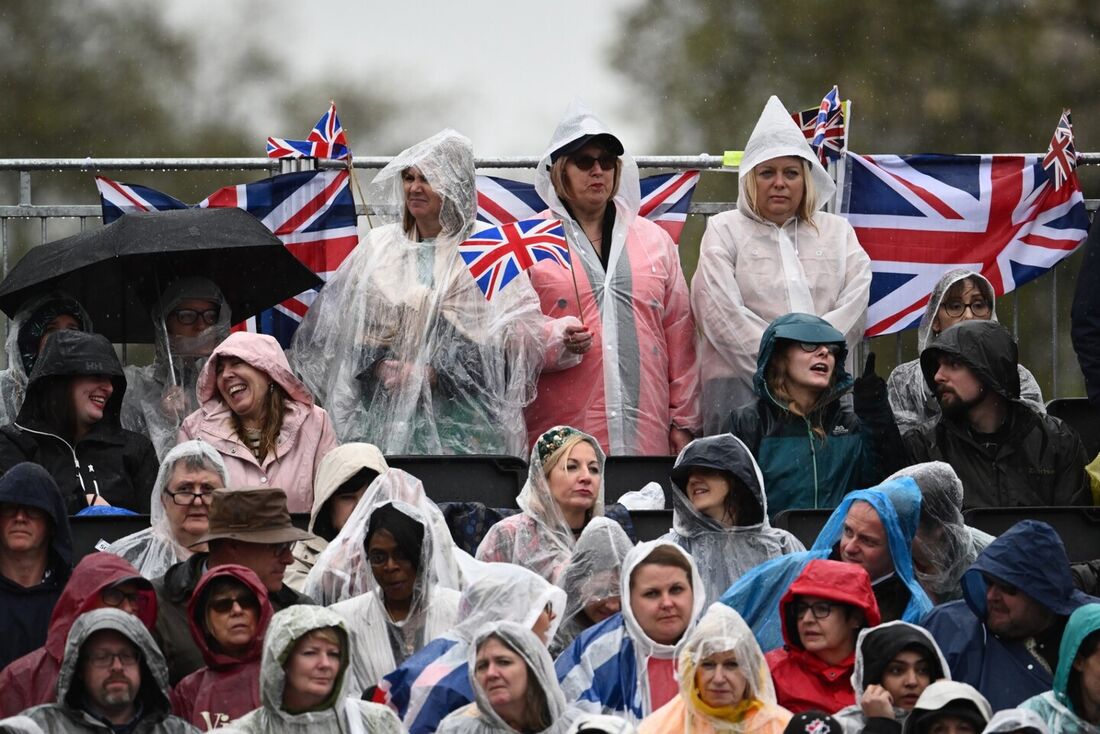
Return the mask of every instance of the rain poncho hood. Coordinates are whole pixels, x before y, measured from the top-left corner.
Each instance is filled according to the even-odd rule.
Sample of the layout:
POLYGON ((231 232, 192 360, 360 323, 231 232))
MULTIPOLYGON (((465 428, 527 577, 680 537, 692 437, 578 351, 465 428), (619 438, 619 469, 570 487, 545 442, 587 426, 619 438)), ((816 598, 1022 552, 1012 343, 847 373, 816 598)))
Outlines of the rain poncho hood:
POLYGON ((329 279, 296 332, 294 342, 296 368, 332 415, 342 442, 363 441, 377 445, 385 454, 525 454, 523 407, 532 397, 536 373, 542 362, 545 319, 525 278, 516 279, 490 303, 479 290, 456 247, 474 231, 477 208, 473 151, 469 139, 449 128, 401 152, 375 177, 368 194, 388 225, 374 228, 329 279), (406 211, 403 175, 410 167, 418 170, 443 202, 439 219, 442 230, 436 237, 421 239, 416 231, 407 231, 402 221, 406 211), (402 373, 391 380, 389 369, 402 373))
POLYGON ((939 367, 939 359, 941 354, 956 357, 968 366, 986 387, 1009 401, 1020 397, 1020 382, 1018 368, 1018 351, 1015 341, 1005 327, 994 321, 966 321, 955 325, 943 331, 932 344, 922 350, 920 360, 921 368, 926 382, 930 389, 935 390, 935 375, 939 367))
POLYGON ((365 540, 372 516, 377 509, 389 503, 425 528, 420 555, 421 563, 418 575, 416 598, 423 600, 429 586, 436 584, 456 590, 461 589, 462 579, 455 556, 456 551, 443 515, 437 506, 426 496, 421 481, 400 469, 389 468, 382 472, 370 485, 340 532, 321 554, 306 578, 305 593, 322 604, 330 604, 378 589, 368 560, 365 540))
MULTIPOLYGON (((575 543, 573 532, 551 491, 539 447, 547 436, 559 435, 568 438, 578 433, 575 429, 556 425, 534 443, 530 453, 528 478, 516 501, 522 512, 503 520, 492 527, 478 548, 477 559, 489 562, 511 562, 533 570, 555 584, 570 559, 575 543)), ((598 479, 600 483, 590 513, 593 518, 604 514, 604 478, 605 454, 594 437, 582 433, 583 437, 595 452, 599 470, 598 479)), ((563 454, 558 462, 568 460, 563 454)))
POLYGON ((197 460, 220 477, 220 487, 226 487, 229 482, 228 472, 220 455, 210 444, 196 440, 182 442, 170 450, 161 463, 154 485, 150 500, 150 527, 114 541, 106 550, 122 557, 134 565, 143 576, 150 579, 162 576, 170 566, 191 556, 192 552, 175 539, 165 505, 174 501, 165 494, 177 466, 184 466, 188 461, 197 460))
POLYGON ((637 620, 630 602, 630 582, 633 571, 658 547, 673 548, 690 563, 693 603, 690 620, 682 639, 688 636, 704 609, 703 581, 692 557, 677 545, 666 541, 657 540, 640 543, 629 552, 623 562, 620 580, 622 611, 582 633, 557 659, 555 666, 566 698, 588 712, 617 714, 635 722, 652 713, 648 674, 649 658, 675 659, 677 646, 659 643, 648 637, 637 620))
POLYGON ((265 733, 272 732, 315 734, 354 732, 380 732, 395 734, 402 730, 393 715, 382 707, 345 697, 344 692, 348 677, 348 651, 356 643, 343 618, 333 610, 311 605, 297 605, 280 611, 273 617, 265 638, 261 664, 260 687, 261 707, 238 720, 224 731, 265 733), (328 700, 322 708, 292 715, 282 707, 286 680, 285 665, 297 641, 308 633, 321 628, 335 628, 343 639, 341 667, 328 700))
POLYGON ((65 377, 93 375, 108 375, 111 379, 113 391, 104 408, 101 422, 114 429, 120 429, 120 413, 126 385, 122 367, 109 341, 104 336, 73 330, 55 332, 47 341, 35 363, 35 369, 30 373, 25 401, 17 419, 17 423, 35 427, 39 425, 36 401, 40 399, 41 386, 46 378, 58 376, 65 377))
POLYGON ((543 312, 557 319, 580 316, 593 335, 592 345, 576 366, 543 371, 539 378, 538 394, 526 411, 529 443, 555 425, 568 424, 591 433, 609 454, 667 454, 671 427, 699 433, 698 381, 694 342, 695 329, 678 249, 664 230, 638 215, 640 204, 639 173, 634 159, 625 151, 619 158, 618 189, 610 201, 615 220, 600 244, 607 266, 551 183, 550 156, 564 145, 589 135, 612 134, 606 125, 579 101, 572 101, 555 130, 535 171, 535 188, 549 208, 539 216, 557 218, 563 223, 573 262, 572 272, 545 262, 526 271, 538 295, 543 312))
POLYGON ((944 274, 936 284, 931 293, 925 310, 920 320, 917 331, 918 339, 918 351, 922 351, 933 343, 940 333, 934 329, 935 318, 948 291, 957 283, 965 279, 969 279, 974 283, 981 295, 988 303, 990 307, 990 316, 988 320, 996 322, 997 318, 995 309, 996 295, 991 283, 982 275, 975 271, 961 268, 951 270, 944 274))
POLYGON ((13 467, 0 477, 0 505, 10 504, 34 507, 46 513, 50 522, 50 537, 48 569, 63 583, 69 577, 73 561, 72 539, 65 502, 61 496, 56 483, 47 471, 36 463, 24 462, 13 467))
POLYGON ((782 645, 778 604, 781 595, 811 560, 830 558, 842 536, 844 523, 851 503, 864 500, 874 508, 885 530, 895 573, 910 593, 909 601, 902 616, 902 620, 917 623, 931 609, 932 604, 915 578, 912 564, 911 545, 918 526, 920 510, 920 493, 915 481, 907 477, 886 481, 874 488, 850 492, 833 512, 810 550, 767 561, 744 575, 722 596, 721 601, 740 612, 753 629, 763 650, 769 651, 782 645))
POLYGON ((59 315, 68 314, 76 320, 81 331, 91 332, 93 328, 91 320, 83 307, 74 299, 61 292, 54 292, 33 300, 24 307, 9 321, 5 346, 8 367, 0 372, 0 426, 14 421, 24 400, 29 375, 37 358, 39 341, 48 323, 59 315))
POLYGON ((220 357, 235 357, 263 372, 286 391, 291 401, 301 403, 308 407, 313 405, 313 397, 304 383, 295 376, 279 343, 269 335, 244 332, 235 332, 217 346, 205 363, 199 375, 197 394, 202 404, 201 411, 208 416, 229 411, 217 389, 217 364, 220 357))
POLYGON ((597 517, 591 520, 578 538, 569 562, 557 583, 564 591, 568 599, 566 609, 557 634, 550 648, 553 655, 559 653, 567 646, 585 629, 593 625, 584 612, 589 603, 621 596, 621 570, 623 562, 633 545, 622 526, 611 518, 597 517))
POLYGON ((784 592, 779 604, 779 616, 783 620, 782 629, 784 641, 787 648, 806 652, 797 629, 797 622, 790 607, 798 596, 818 597, 851 606, 862 612, 866 627, 876 627, 881 620, 871 587, 870 579, 865 570, 855 564, 817 559, 809 562, 799 575, 784 592))
POLYGON ((728 433, 694 440, 681 451, 671 473, 673 511, 673 532, 666 537, 687 550, 696 561, 705 584, 707 603, 717 600, 741 575, 764 561, 789 553, 806 550, 801 542, 787 531, 771 527, 767 516, 767 500, 762 473, 750 451, 741 440, 728 433), (686 494, 691 469, 696 467, 720 470, 731 476, 730 491, 742 493, 740 505, 743 516, 738 518, 738 524, 729 528, 697 510, 686 494))
POLYGON ((745 146, 742 159, 738 169, 740 194, 738 198, 738 209, 746 216, 757 220, 761 218, 748 207, 748 197, 744 194, 746 187, 754 184, 753 173, 755 166, 775 158, 793 156, 804 160, 810 165, 810 172, 817 195, 814 210, 821 209, 835 194, 836 186, 808 144, 804 134, 780 100, 774 94, 768 100, 745 146))
POLYGON ((475 672, 478 650, 490 636, 499 638, 503 644, 517 654, 528 669, 527 686, 537 685, 545 697, 551 725, 541 730, 542 734, 560 734, 567 731, 576 717, 582 714, 580 710, 568 705, 557 681, 553 662, 544 643, 527 627, 508 621, 485 625, 476 634, 469 650, 467 662, 469 681, 474 694, 475 706, 454 712, 444 720, 438 731, 444 734, 515 734, 516 730, 506 723, 494 709, 486 692, 478 682, 475 672))
MULTIPOLYGON (((1038 714, 1045 722, 1050 731, 1060 734, 1094 734, 1100 731, 1100 725, 1088 722, 1074 704, 1074 698, 1081 701, 1081 691, 1070 691, 1070 684, 1073 666, 1078 657, 1082 644, 1089 635, 1100 630, 1100 604, 1090 603, 1079 608, 1071 615, 1062 637, 1052 690, 1033 697, 1021 704, 1021 708, 1038 714)), ((1077 673, 1078 687, 1083 687, 1082 675, 1077 673)))
POLYGON ((819 398, 818 406, 824 406, 834 401, 853 387, 854 379, 844 367, 849 352, 843 335, 822 318, 807 313, 791 313, 779 317, 771 322, 761 338, 756 372, 753 379, 754 389, 761 399, 770 400, 783 409, 787 408, 772 395, 767 382, 766 370, 777 346, 777 340, 837 345, 840 351, 836 355, 833 386, 819 398))
POLYGON ((904 725, 903 734, 917 734, 928 721, 937 715, 965 711, 966 715, 982 720, 983 724, 988 722, 992 715, 992 709, 989 702, 980 692, 968 684, 949 680, 942 680, 930 684, 921 695, 916 705, 904 725))
POLYGON ((548 605, 555 615, 546 634, 546 640, 552 639, 565 608, 565 593, 534 573, 515 564, 480 564, 480 574, 463 589, 459 602, 457 625, 413 655, 380 682, 373 699, 395 710, 411 734, 434 731, 441 720, 453 711, 470 703, 474 698, 467 671, 468 652, 477 631, 487 624, 511 621, 530 630, 548 605))
POLYGON ((1050 731, 1042 717, 1034 711, 1026 708, 1015 708, 1001 710, 994 714, 981 734, 1010 734, 1014 732, 1022 732, 1022 734, 1046 734, 1050 731))
POLYGON ((214 567, 205 573, 196 586, 188 605, 188 614, 192 636, 200 650, 208 667, 212 669, 223 669, 240 665, 260 658, 263 648, 263 637, 274 613, 269 599, 267 590, 253 571, 243 566, 232 564, 227 564, 214 567), (220 650, 210 635, 205 631, 204 622, 207 601, 205 597, 208 587, 215 581, 223 578, 231 578, 241 583, 256 597, 260 606, 257 621, 256 637, 250 649, 242 656, 231 656, 220 650))

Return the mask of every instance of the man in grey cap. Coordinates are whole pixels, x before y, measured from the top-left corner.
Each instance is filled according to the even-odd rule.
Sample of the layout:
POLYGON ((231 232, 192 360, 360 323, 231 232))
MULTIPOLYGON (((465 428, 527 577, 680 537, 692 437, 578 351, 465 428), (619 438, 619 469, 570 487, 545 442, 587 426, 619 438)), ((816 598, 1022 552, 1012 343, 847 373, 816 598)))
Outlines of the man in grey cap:
POLYGON ((313 534, 294 526, 287 508, 285 491, 277 488, 243 488, 213 490, 209 514, 209 532, 192 545, 209 544, 209 553, 196 553, 186 560, 171 566, 163 576, 153 581, 159 604, 156 632, 169 667, 170 681, 174 685, 185 676, 204 665, 201 654, 191 635, 187 607, 193 591, 202 575, 211 567, 228 564, 238 564, 253 570, 268 590, 269 600, 276 611, 297 604, 315 604, 312 599, 295 591, 283 583, 284 570, 294 561, 290 550, 295 541, 313 539, 313 534))

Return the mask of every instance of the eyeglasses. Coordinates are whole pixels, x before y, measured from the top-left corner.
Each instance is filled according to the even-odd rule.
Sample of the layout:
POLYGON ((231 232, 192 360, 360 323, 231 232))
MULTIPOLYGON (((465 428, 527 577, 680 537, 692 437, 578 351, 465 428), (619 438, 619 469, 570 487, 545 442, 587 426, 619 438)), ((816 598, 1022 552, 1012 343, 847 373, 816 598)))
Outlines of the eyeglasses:
POLYGON ((1008 596, 1015 596, 1019 591, 1018 587, 1004 582, 992 576, 983 573, 982 577, 987 587, 994 587, 1000 590, 1004 594, 1008 596))
POLYGON ((47 516, 46 512, 39 508, 27 505, 2 503, 0 506, 0 517, 7 519, 14 517, 21 512, 29 519, 34 520, 45 520, 47 516))
POLYGON ((289 552, 294 544, 293 542, 284 542, 279 544, 273 544, 270 546, 272 553, 276 558, 289 552))
POLYGON ((819 350, 822 346, 826 347, 828 351, 834 355, 838 354, 840 350, 840 345, 834 344, 825 344, 809 342, 798 342, 800 349, 805 352, 809 353, 813 353, 819 350))
POLYGON ((796 602, 793 606, 793 612, 795 620, 803 618, 807 610, 811 612, 814 619, 823 619, 829 616, 833 610, 842 605, 822 601, 812 603, 796 602))
POLYGON ((173 311, 171 315, 181 324, 186 325, 193 325, 201 317, 202 321, 207 325, 212 325, 216 323, 220 314, 220 308, 212 308, 200 311, 192 309, 180 309, 173 311))
POLYGON ((88 656, 87 661, 94 667, 100 669, 109 669, 116 658, 123 667, 130 667, 136 665, 139 659, 138 655, 135 652, 128 650, 118 652, 100 651, 88 656))
POLYGON ((388 553, 384 551, 370 551, 367 557, 371 566, 384 566, 392 559, 395 564, 412 564, 412 559, 400 550, 396 550, 392 553, 388 553))
POLYGON ((960 301, 951 301, 940 305, 948 315, 954 318, 960 317, 964 314, 965 310, 969 309, 974 317, 981 318, 988 316, 991 312, 991 307, 990 303, 980 299, 967 303, 960 301))
POLYGON ((235 605, 239 606, 243 610, 259 611, 259 603, 255 596, 248 594, 242 594, 235 596, 229 596, 217 598, 212 600, 207 604, 207 608, 219 614, 225 614, 230 613, 235 605))
POLYGON ((207 491, 189 492, 185 491, 173 492, 167 491, 164 493, 171 497, 174 504, 184 506, 192 505, 196 498, 204 504, 209 505, 212 500, 212 491, 207 491))
POLYGON ((583 171, 589 171, 597 162, 603 171, 613 170, 619 157, 611 153, 604 153, 597 157, 589 155, 582 155, 572 156, 570 159, 575 166, 583 171))
POLYGON ((100 594, 102 602, 107 606, 112 607, 120 607, 124 601, 129 602, 132 606, 137 607, 143 604, 143 591, 126 592, 121 589, 114 587, 103 589, 100 594))

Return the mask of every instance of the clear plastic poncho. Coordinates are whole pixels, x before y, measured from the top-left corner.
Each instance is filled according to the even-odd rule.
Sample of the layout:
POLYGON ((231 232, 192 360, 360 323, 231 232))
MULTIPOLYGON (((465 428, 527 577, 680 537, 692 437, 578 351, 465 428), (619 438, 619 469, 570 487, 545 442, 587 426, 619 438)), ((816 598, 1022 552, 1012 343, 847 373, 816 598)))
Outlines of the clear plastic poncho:
POLYGON ((189 276, 170 283, 150 313, 155 333, 155 355, 153 363, 144 367, 129 365, 125 368, 127 387, 122 409, 122 423, 124 428, 149 437, 162 461, 176 442, 179 429, 184 419, 201 405, 195 393, 198 377, 209 353, 230 334, 231 317, 230 310, 220 289, 209 279, 189 276), (165 319, 185 299, 198 299, 220 304, 218 320, 195 336, 169 336, 165 319), (166 391, 179 387, 186 405, 177 413, 167 412, 164 403, 166 391))
MULTIPOLYGON (((540 445, 546 436, 564 431, 581 434, 594 449, 599 466, 600 486, 590 513, 593 518, 604 515, 604 470, 606 457, 595 438, 571 428, 557 426, 544 434, 531 448, 528 478, 516 501, 522 512, 504 519, 490 528, 477 549, 476 558, 484 562, 506 562, 518 564, 537 573, 553 583, 558 581, 574 550, 575 542, 573 532, 552 495, 540 451, 540 445)), ((564 454, 558 461, 566 461, 564 454)))
POLYGON ((32 300, 8 321, 5 348, 8 366, 0 372, 0 426, 14 423, 25 397, 29 373, 28 364, 33 367, 41 334, 47 323, 58 315, 67 314, 74 316, 83 331, 92 332, 93 326, 90 318, 82 306, 76 300, 61 292, 53 292, 32 300))
POLYGON ((419 594, 424 592, 424 584, 436 584, 455 590, 462 589, 462 578, 455 556, 457 552, 444 517, 438 507, 425 495, 421 481, 401 469, 389 468, 372 482, 338 535, 327 545, 306 578, 304 593, 324 605, 330 605, 377 589, 364 544, 371 516, 383 504, 391 502, 403 512, 425 526, 424 540, 421 550, 421 572, 418 582, 419 594))
MULTIPOLYGON (((888 376, 887 385, 889 401, 896 420, 902 433, 940 415, 939 403, 926 382, 918 358, 898 365, 888 376)), ((997 321, 995 306, 996 296, 991 283, 979 273, 965 269, 953 269, 944 274, 934 287, 918 326, 918 353, 922 351, 933 342, 938 334, 933 328, 935 317, 948 290, 957 282, 967 278, 972 279, 991 308, 990 320, 997 321)), ((1045 414, 1045 406, 1040 388, 1033 374, 1024 365, 1018 365, 1020 381, 1020 398, 1037 411, 1045 414)))
MULTIPOLYGON (((436 538, 432 527, 420 509, 398 499, 385 499, 370 505, 364 515, 363 524, 351 537, 357 537, 362 554, 353 554, 347 563, 357 567, 365 566, 367 574, 367 587, 365 591, 332 605, 332 609, 343 615, 357 636, 357 646, 352 652, 352 681, 348 686, 353 693, 358 693, 377 682, 429 642, 452 628, 457 622, 459 591, 438 582, 435 566, 447 564, 445 553, 436 551, 436 546, 450 544, 450 537, 441 540, 436 538), (425 529, 419 553, 421 558, 407 616, 401 621, 394 620, 386 609, 384 593, 371 571, 365 552, 364 539, 374 513, 390 506, 425 529)), ((358 520, 353 517, 349 524, 358 520)))
POLYGON ((312 605, 294 605, 276 613, 272 619, 265 637, 260 676, 261 707, 223 728, 223 732, 252 732, 256 734, 301 732, 305 734, 345 734, 349 732, 361 734, 400 734, 404 731, 395 715, 388 708, 346 697, 347 668, 347 648, 355 649, 356 641, 342 617, 332 610, 312 605), (334 684, 329 706, 318 710, 293 715, 282 708, 286 679, 284 666, 297 640, 311 631, 327 627, 338 628, 345 636, 342 668, 334 684))
POLYGON ((1000 710, 991 718, 981 734, 1010 734, 1014 732, 1022 732, 1026 734, 1048 734, 1049 730, 1045 722, 1035 711, 1019 708, 1013 708, 1000 710))
POLYGON ((962 513, 963 489, 961 481, 952 467, 944 462, 935 461, 916 464, 902 469, 890 476, 887 481, 900 477, 910 477, 916 482, 921 492, 921 509, 919 525, 912 544, 913 566, 918 580, 934 603, 942 603, 962 598, 961 578, 983 549, 993 540, 993 536, 965 525, 962 513))
POLYGON ((744 573, 763 562, 782 555, 805 550, 804 544, 789 532, 770 526, 767 510, 767 500, 762 472, 747 446, 732 434, 727 433, 693 440, 681 451, 672 471, 673 530, 664 538, 678 544, 693 556, 706 586, 706 604, 714 603, 744 573), (750 495, 741 499, 740 505, 745 516, 739 519, 739 524, 728 528, 697 510, 686 494, 691 467, 717 469, 732 475, 736 481, 731 482, 731 491, 738 491, 739 483, 750 495))
POLYGON ((500 638, 504 645, 516 653, 528 668, 528 686, 537 685, 545 696, 551 724, 540 732, 544 734, 563 734, 583 711, 568 705, 558 683, 553 661, 544 644, 529 628, 508 620, 483 626, 477 633, 467 653, 469 679, 475 698, 475 704, 450 714, 441 724, 437 731, 442 734, 516 734, 517 730, 508 725, 493 708, 486 692, 479 683, 475 673, 478 650, 489 636, 500 638))
POLYGON ((510 454, 523 457, 527 445, 523 408, 532 399, 535 379, 542 362, 545 318, 526 279, 518 278, 490 302, 485 299, 456 249, 475 230, 476 202, 474 159, 470 140, 452 130, 445 130, 400 153, 375 177, 368 194, 386 224, 372 230, 331 276, 295 333, 293 350, 295 369, 332 417, 340 442, 361 441, 375 444, 386 454, 510 454), (443 200, 439 236, 421 241, 402 224, 405 208, 402 173, 415 166, 443 200))
POLYGON ((207 442, 192 440, 180 444, 167 453, 160 466, 150 498, 150 527, 114 541, 106 550, 127 560, 147 579, 162 577, 171 565, 191 557, 193 551, 183 545, 176 539, 164 504, 174 501, 164 493, 179 462, 200 461, 221 477, 221 487, 227 486, 229 482, 227 470, 220 454, 207 442))
POLYGON ((585 607, 589 604, 621 596, 620 577, 623 560, 634 546, 625 531, 616 521, 605 517, 597 517, 592 519, 578 538, 569 562, 557 584, 565 591, 568 600, 565 612, 557 632, 550 646, 550 652, 555 657, 563 650, 583 631, 594 624, 586 615, 585 607))

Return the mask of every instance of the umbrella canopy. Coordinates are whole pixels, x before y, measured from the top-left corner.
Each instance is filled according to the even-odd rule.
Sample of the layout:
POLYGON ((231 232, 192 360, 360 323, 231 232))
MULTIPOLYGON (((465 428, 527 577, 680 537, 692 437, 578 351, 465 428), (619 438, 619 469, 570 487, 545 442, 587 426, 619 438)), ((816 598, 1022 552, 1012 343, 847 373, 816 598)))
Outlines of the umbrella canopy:
POLYGON ((218 285, 238 322, 321 284, 322 280, 295 258, 257 218, 238 208, 202 208, 127 214, 105 227, 34 247, 12 269, 0 285, 0 309, 12 317, 28 299, 51 290, 62 290, 82 302, 98 331, 114 342, 153 342, 155 330, 150 311, 165 285, 179 277, 204 276, 218 285))

